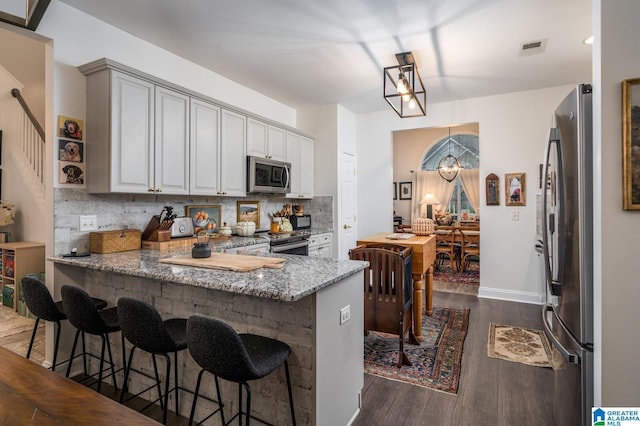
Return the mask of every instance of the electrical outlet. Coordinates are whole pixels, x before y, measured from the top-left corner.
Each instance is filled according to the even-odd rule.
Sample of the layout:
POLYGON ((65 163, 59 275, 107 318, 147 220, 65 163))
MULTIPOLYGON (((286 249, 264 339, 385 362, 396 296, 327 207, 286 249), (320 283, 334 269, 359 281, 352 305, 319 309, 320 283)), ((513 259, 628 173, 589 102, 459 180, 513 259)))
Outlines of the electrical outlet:
POLYGON ((519 212, 517 211, 513 211, 512 214, 512 221, 519 221, 519 212))
POLYGON ((348 321, 350 320, 350 305, 347 305, 340 310, 340 325, 342 325, 348 321))
POLYGON ((96 230, 98 229, 97 224, 97 216, 95 215, 89 215, 87 216, 80 216, 80 223, 79 230, 82 231, 89 231, 96 230))

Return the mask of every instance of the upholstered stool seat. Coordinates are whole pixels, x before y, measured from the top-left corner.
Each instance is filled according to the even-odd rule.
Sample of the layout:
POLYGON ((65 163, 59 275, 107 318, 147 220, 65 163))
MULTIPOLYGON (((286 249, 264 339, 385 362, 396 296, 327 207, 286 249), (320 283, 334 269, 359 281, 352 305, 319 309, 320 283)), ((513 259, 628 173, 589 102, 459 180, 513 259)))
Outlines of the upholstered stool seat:
MULTIPOLYGON (((144 301, 123 297, 118 300, 118 311, 121 329, 125 337, 133 346, 130 352, 124 379, 123 391, 120 397, 120 402, 123 402, 128 380, 132 367, 132 363, 135 349, 138 348, 152 355, 159 402, 163 410, 163 424, 167 423, 168 399, 171 390, 175 390, 175 408, 178 415, 178 402, 179 390, 177 352, 187 349, 186 328, 187 319, 178 318, 169 319, 163 321, 156 309, 150 304, 144 301), (160 379, 158 373, 155 355, 160 355, 165 358, 166 364, 164 399, 160 387, 160 379), (170 390, 171 362, 170 353, 174 353, 174 388, 170 390)), ((142 409, 143 410, 152 405, 154 401, 142 409)))
POLYGON ((228 424, 238 416, 241 424, 243 414, 249 426, 251 415, 251 391, 247 382, 265 377, 284 364, 286 376, 292 424, 296 424, 288 362, 291 349, 286 343, 271 338, 250 334, 239 334, 227 324, 217 319, 195 315, 189 318, 187 322, 187 341, 191 355, 196 362, 202 369, 199 373, 191 412, 189 424, 192 424, 203 373, 206 371, 214 375, 218 400, 221 401, 218 378, 238 383, 239 391, 239 411, 226 423, 224 416, 223 407, 220 403, 219 408, 222 424, 228 424), (246 411, 243 412, 242 391, 243 387, 247 390, 246 411))
MULTIPOLYGON (((26 356, 28 360, 30 357, 36 333, 40 320, 49 321, 54 323, 54 355, 51 370, 55 371, 56 366, 70 361, 66 360, 59 363, 57 361, 58 348, 61 326, 60 322, 68 318, 64 312, 63 301, 54 302, 52 296, 44 283, 36 278, 28 277, 24 277, 21 281, 22 290, 25 303, 30 312, 36 316, 36 320, 26 356)), ((91 298, 93 302, 98 310, 102 309, 107 306, 107 301, 96 298, 91 298)))

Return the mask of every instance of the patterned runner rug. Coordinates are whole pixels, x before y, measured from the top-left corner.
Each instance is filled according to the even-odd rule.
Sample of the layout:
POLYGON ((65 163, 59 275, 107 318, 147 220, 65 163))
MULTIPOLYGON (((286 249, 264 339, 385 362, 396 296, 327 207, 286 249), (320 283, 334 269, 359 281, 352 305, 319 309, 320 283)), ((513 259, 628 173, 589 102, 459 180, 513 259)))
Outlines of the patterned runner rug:
POLYGON ((487 353, 490 358, 495 358, 515 362, 533 366, 546 367, 557 369, 561 368, 561 355, 553 350, 550 345, 544 332, 540 330, 529 329, 498 324, 491 322, 489 328, 489 332, 487 348, 487 353))
POLYGON ((452 394, 457 394, 461 365, 463 346, 469 323, 469 308, 462 309, 434 306, 432 318, 424 314, 422 328, 422 341, 420 345, 405 344, 405 351, 413 365, 397 368, 396 363, 398 359, 398 336, 389 334, 371 331, 365 338, 364 357, 365 372, 374 375, 452 394))
POLYGON ((438 265, 434 270, 434 281, 438 281, 450 283, 458 283, 478 287, 479 285, 480 268, 478 262, 471 262, 467 270, 460 272, 450 267, 448 261, 445 260, 444 265, 438 265))

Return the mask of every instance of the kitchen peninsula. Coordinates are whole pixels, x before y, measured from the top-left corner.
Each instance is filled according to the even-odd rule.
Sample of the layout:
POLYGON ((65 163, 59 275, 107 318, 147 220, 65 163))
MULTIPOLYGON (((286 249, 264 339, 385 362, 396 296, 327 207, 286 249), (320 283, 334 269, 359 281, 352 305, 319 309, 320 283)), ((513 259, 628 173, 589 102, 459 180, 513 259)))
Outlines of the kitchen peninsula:
MULTIPOLYGON (((209 315, 227 322, 239 332, 255 333, 284 341, 292 347, 290 362, 296 416, 299 424, 322 425, 346 425, 358 414, 360 392, 363 385, 363 339, 362 272, 366 266, 365 262, 287 255, 270 256, 285 258, 282 269, 261 268, 250 272, 237 272, 167 264, 158 261, 167 254, 149 249, 110 254, 93 254, 88 257, 54 257, 54 287, 57 296, 62 285, 71 284, 83 288, 93 296, 103 298, 113 305, 123 296, 142 299, 154 305, 163 318, 180 317, 186 318, 193 314, 209 315), (340 310, 349 306, 351 319, 341 323, 340 310)), ((289 409, 284 372, 281 371, 252 384, 252 408, 257 416, 277 424, 289 424, 289 409)), ((179 354, 180 386, 193 390, 199 369, 186 351, 179 354)), ((237 388, 228 382, 222 385, 223 402, 229 407, 236 408, 237 388)), ((188 413, 192 399, 190 393, 182 392, 180 396, 180 414, 188 413)), ((111 343, 116 362, 122 365, 120 342, 115 337, 111 343)), ((136 392, 144 388, 139 377, 132 377, 131 390, 136 392)), ((91 339, 88 343, 89 351, 99 354, 99 339, 91 339)), ((199 404, 200 416, 204 415, 212 405, 199 404)), ((187 254, 191 249, 171 252, 170 256, 187 254)), ((205 381, 203 385, 210 396, 213 386, 205 381)), ((73 330, 65 328, 65 340, 69 341, 73 330)), ((62 341, 61 351, 71 346, 62 341)), ((154 400, 155 394, 144 396, 154 400)))

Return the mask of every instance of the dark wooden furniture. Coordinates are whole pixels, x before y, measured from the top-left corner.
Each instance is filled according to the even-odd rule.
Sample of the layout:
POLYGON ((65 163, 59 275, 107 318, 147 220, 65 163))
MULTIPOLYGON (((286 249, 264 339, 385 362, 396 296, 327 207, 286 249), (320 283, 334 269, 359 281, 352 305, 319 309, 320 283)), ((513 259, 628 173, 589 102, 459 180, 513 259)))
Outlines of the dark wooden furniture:
POLYGON ((408 333, 410 343, 419 344, 413 332, 412 293, 412 248, 389 244, 372 244, 365 246, 360 246, 350 250, 349 255, 351 259, 368 261, 370 265, 364 272, 364 330, 366 335, 369 331, 377 331, 399 335, 399 355, 397 365, 400 369, 403 365, 413 365, 404 351, 404 339, 408 333))
POLYGON ((158 423, 90 389, 47 369, 8 350, 0 347, 0 395, 0 410, 3 424, 72 425, 90 424, 94 426, 105 425, 157 425, 158 423))
POLYGON ((357 245, 365 245, 376 243, 394 244, 413 248, 412 270, 413 284, 413 305, 414 333, 417 339, 420 340, 421 334, 422 314, 423 306, 427 315, 432 315, 433 279, 433 265, 435 261, 435 235, 419 236, 415 236, 409 239, 393 240, 387 239, 388 233, 380 233, 375 235, 357 240, 357 245), (425 303, 423 304, 423 287, 425 290, 424 295, 425 303))
POLYGON ((459 230, 462 240, 461 263, 461 268, 463 271, 467 269, 469 265, 470 260, 474 259, 479 262, 480 256, 480 236, 479 231, 469 231, 459 230))

